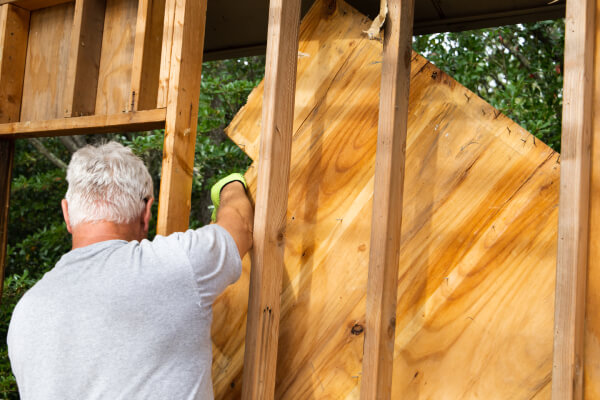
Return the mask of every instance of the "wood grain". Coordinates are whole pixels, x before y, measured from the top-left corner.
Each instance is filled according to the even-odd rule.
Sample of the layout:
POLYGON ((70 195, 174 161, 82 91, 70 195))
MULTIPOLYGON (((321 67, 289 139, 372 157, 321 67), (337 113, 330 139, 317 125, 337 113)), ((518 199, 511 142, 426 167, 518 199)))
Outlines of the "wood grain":
POLYGON ((0 123, 6 123, 15 122, 19 120, 25 65, 30 13, 27 11, 11 5, 0 6, 0 123))
POLYGON ((206 13, 206 0, 167 0, 165 7, 165 17, 163 41, 163 54, 170 56, 169 66, 170 66, 165 134, 158 213, 157 228, 158 234, 166 235, 178 231, 182 231, 188 229, 195 148, 198 108, 201 79, 201 73, 206 13))
POLYGON ((31 13, 26 65, 20 121, 33 121, 48 120, 63 117, 64 112, 63 105, 64 92, 66 85, 71 33, 74 15, 74 3, 69 3, 42 9, 31 13))
POLYGON ((0 5, 5 4, 11 4, 20 8, 32 11, 57 5, 72 2, 75 0, 0 0, 0 5))
POLYGON ((85 134, 104 133, 131 132, 155 129, 162 129, 165 125, 166 109, 156 109, 131 113, 122 113, 114 115, 97 115, 80 117, 64 118, 41 121, 30 121, 14 123, 0 124, 0 137, 20 138, 61 136, 85 134))
POLYGON ((65 117, 88 115, 94 114, 98 81, 104 19, 106 4, 106 0, 77 0, 75 5, 73 26, 71 36, 66 85, 64 92, 63 108, 65 117))
POLYGON ((412 35, 412 27, 414 16, 414 0, 393 0, 388 2, 389 13, 387 18, 383 43, 383 58, 381 80, 378 133, 374 182, 374 192, 367 290, 366 327, 361 388, 361 399, 389 399, 391 394, 397 299, 397 281, 400 248, 407 123, 412 35))
POLYGON ((141 0, 139 3, 137 20, 134 52, 132 70, 132 81, 129 101, 135 111, 156 108, 157 104, 158 88, 160 71, 161 55, 165 9, 165 0, 141 0))
POLYGON ((108 115, 131 111, 130 96, 133 57, 135 38, 138 0, 106 0, 106 15, 105 13, 101 55, 95 111, 97 115, 108 115))
POLYGON ((265 80, 262 113, 262 123, 254 225, 253 233, 252 266, 250 281, 242 392, 242 399, 272 399, 274 395, 276 374, 280 311, 280 297, 282 280, 289 178, 293 127, 296 73, 301 0, 270 0, 267 42, 265 80))
POLYGON ((564 77, 561 158, 561 172, 558 251, 557 259, 556 298, 554 328, 554 349, 552 399, 583 399, 584 329, 588 247, 588 225, 590 193, 590 147, 592 123, 594 36, 595 4, 594 0, 574 0, 567 4, 565 23, 565 73, 564 77))
MULTIPOLYGON (((397 281, 398 297, 392 399, 549 399, 552 367, 553 315, 560 164, 556 153, 417 54, 412 55, 400 261, 397 281)), ((275 399, 357 399, 360 391, 366 309, 366 294, 382 56, 381 42, 367 40, 361 32, 369 27, 368 19, 340 0, 332 10, 329 2, 317 1, 301 24, 294 119, 283 277, 275 399)), ((251 258, 246 257, 240 281, 226 290, 213 307, 213 379, 216 399, 236 399, 241 396, 244 344, 251 258)), ((262 85, 253 92, 226 132, 256 161, 247 174, 251 194, 255 195, 261 123, 262 85)))
MULTIPOLYGON (((590 166, 591 170, 590 191, 589 238, 586 301, 584 356, 584 398, 590 400, 600 400, 600 316, 597 311, 600 307, 600 174, 600 115, 593 113, 592 122, 590 166)), ((595 28, 593 87, 593 110, 597 110, 600 105, 600 29, 595 28)), ((600 22, 600 1, 595 1, 595 20, 600 22)))
MULTIPOLYGON (((25 66, 27 41, 29 24, 29 12, 9 4, 0 6, 0 123, 8 123, 12 121, 18 121, 19 117, 25 66)), ((14 139, 0 139, 0 298, 1 300, 5 271, 6 255, 6 249, 8 237, 8 223, 12 169, 14 158, 14 139)))

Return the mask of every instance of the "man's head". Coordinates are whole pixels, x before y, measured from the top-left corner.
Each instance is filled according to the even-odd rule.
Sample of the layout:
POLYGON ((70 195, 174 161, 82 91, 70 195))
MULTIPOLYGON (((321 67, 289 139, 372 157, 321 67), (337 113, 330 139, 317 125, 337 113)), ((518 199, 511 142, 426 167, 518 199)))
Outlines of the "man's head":
MULTIPOLYGON (((62 205, 69 232, 77 231, 85 228, 86 233, 93 233, 106 226, 132 227, 136 236, 147 234, 150 209, 153 198, 153 182, 145 164, 129 149, 114 141, 97 146, 87 146, 79 150, 73 156, 67 170, 68 191, 62 205)), ((128 240, 132 238, 122 238, 128 240)))

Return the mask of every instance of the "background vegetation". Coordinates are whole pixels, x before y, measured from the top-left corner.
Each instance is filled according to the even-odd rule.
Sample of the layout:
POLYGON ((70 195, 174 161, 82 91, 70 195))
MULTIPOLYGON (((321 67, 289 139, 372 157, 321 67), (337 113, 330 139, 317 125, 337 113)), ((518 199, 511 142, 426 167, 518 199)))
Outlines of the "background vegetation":
MULTIPOLYGON (((437 34, 415 37, 414 48, 452 76, 558 151, 560 146, 564 24, 561 20, 458 33, 437 34)), ((155 196, 158 196, 163 136, 161 131, 130 134, 17 140, 12 183, 9 227, 8 260, 0 310, 0 399, 18 399, 17 387, 11 372, 5 343, 10 314, 19 298, 70 249, 70 239, 63 222, 59 204, 66 191, 65 170, 72 153, 86 144, 108 139, 117 140, 129 146, 146 162, 155 181, 155 196)), ((218 177, 233 171, 244 171, 251 161, 223 134, 225 128, 264 74, 264 56, 205 63, 203 67, 190 226, 198 227, 208 222, 211 214, 209 190, 218 177)))

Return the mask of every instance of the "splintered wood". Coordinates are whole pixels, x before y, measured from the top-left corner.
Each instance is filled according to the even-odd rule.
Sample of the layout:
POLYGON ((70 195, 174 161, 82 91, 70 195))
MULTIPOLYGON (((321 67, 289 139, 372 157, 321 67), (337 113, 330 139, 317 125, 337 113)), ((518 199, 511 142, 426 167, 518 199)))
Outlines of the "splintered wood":
MULTIPOLYGON (((559 174, 559 155, 420 56, 412 54, 401 249, 398 278, 398 299, 392 394, 393 399, 545 399, 550 397, 559 174)), ((368 40, 361 31, 368 30, 370 20, 339 0, 334 10, 326 6, 331 2, 317 1, 301 24, 285 249, 275 398, 298 399, 359 398, 365 329, 365 309, 382 52, 381 42, 368 40)), ((219 298, 214 307, 213 338, 213 376, 216 399, 239 399, 241 390, 250 260, 245 258, 242 278, 219 298)), ((228 133, 256 162, 258 153, 263 87, 261 83, 229 127, 228 133)), ((252 194, 256 189, 256 167, 251 167, 247 175, 252 194)))

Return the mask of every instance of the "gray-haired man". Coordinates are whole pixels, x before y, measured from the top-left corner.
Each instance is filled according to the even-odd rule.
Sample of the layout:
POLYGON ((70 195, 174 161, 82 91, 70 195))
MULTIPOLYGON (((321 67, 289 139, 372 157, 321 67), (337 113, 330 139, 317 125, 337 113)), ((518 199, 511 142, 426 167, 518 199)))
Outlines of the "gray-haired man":
POLYGON ((69 188, 62 206, 67 227, 73 238, 73 249, 24 296, 15 308, 8 332, 9 355, 22 399, 212 399, 210 330, 213 301, 227 286, 237 280, 241 271, 241 259, 252 245, 253 210, 245 192, 243 177, 237 176, 219 182, 216 193, 218 208, 216 224, 146 241, 153 199, 152 180, 145 166, 130 150, 114 141, 98 147, 89 146, 74 153, 67 172, 69 188))

